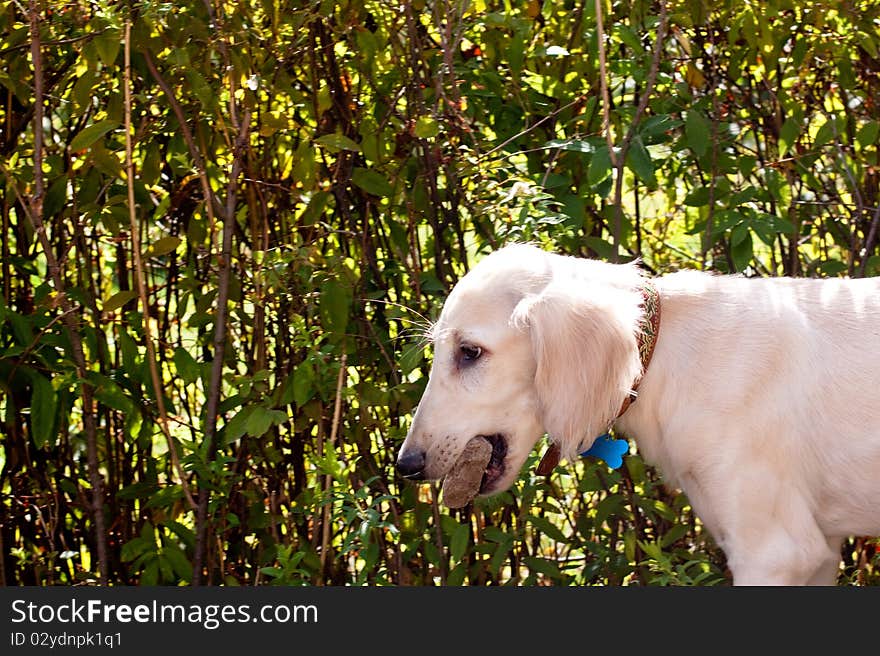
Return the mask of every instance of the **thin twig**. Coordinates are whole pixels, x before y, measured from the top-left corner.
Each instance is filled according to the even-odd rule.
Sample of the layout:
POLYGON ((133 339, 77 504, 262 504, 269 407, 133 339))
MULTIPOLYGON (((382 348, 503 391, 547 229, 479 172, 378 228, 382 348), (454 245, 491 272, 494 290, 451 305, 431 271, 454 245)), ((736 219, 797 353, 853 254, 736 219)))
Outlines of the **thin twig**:
MULTIPOLYGON (((320 556, 320 569, 322 577, 319 581, 319 586, 323 581, 323 575, 326 563, 329 542, 330 524, 330 508, 331 504, 328 493, 332 482, 331 474, 325 474, 323 484, 325 500, 322 521, 322 536, 320 556)), ((347 353, 342 353, 337 382, 333 416, 329 441, 329 445, 335 448, 341 416, 342 398, 342 391, 346 377, 347 353)))
POLYGON ((604 31, 602 16, 602 0, 596 0, 596 15, 600 70, 600 84, 603 102, 603 132, 605 136, 611 164, 615 172, 614 200, 615 216, 613 231, 612 261, 617 262, 619 258, 623 214, 622 199, 623 170, 626 162, 626 157, 634 139, 642 117, 645 112, 655 85, 660 63, 667 24, 667 8, 664 0, 660 1, 660 20, 652 53, 652 58, 644 91, 640 97, 636 112, 630 123, 629 129, 621 142, 619 149, 615 150, 610 128, 610 95, 608 86, 604 31))
POLYGON ((583 94, 565 105, 555 110, 513 136, 510 137, 478 158, 478 163, 500 150, 510 143, 516 140, 534 130, 545 122, 554 118, 563 111, 577 104, 582 102, 588 98, 588 94, 583 94))
POLYGON ((864 277, 866 273, 867 264, 877 239, 878 229, 878 224, 880 224, 880 204, 875 208, 869 232, 864 249, 864 255, 861 260, 858 272, 858 277, 864 277))
POLYGON ((31 223, 46 258, 48 270, 62 309, 64 323, 71 346, 71 350, 81 387, 83 428, 86 437, 87 467, 92 490, 91 509, 94 526, 100 585, 108 585, 109 568, 106 527, 104 515, 104 489, 103 478, 100 472, 97 448, 97 431, 95 422, 93 388, 88 379, 89 370, 71 302, 67 295, 59 265, 49 240, 43 218, 44 179, 43 174, 43 76, 40 31, 40 17, 42 13, 39 0, 30 0, 29 7, 31 50, 34 72, 34 183, 30 206, 25 213, 31 223))
POLYGON ((182 108, 171 88, 159 71, 154 62, 149 51, 143 51, 144 59, 148 69, 156 82, 163 91, 178 121, 183 139, 187 146, 198 176, 205 201, 205 209, 209 224, 214 226, 214 206, 218 202, 210 186, 201 152, 196 144, 182 108))
MULTIPOLYGON (((102 35, 111 28, 106 27, 77 37, 42 42, 42 46, 53 46, 67 45, 86 40, 91 40, 102 35)), ((25 50, 29 48, 30 44, 26 42, 0 50, 0 58, 12 52, 19 50, 25 50)))
MULTIPOLYGON (((238 179, 244 169, 244 159, 250 136, 251 110, 246 107, 243 120, 239 123, 235 92, 239 85, 230 62, 228 43, 224 34, 220 41, 229 82, 229 112, 231 125, 237 133, 232 145, 232 161, 226 188, 226 200, 223 216, 221 247, 218 260, 218 288, 216 304, 213 345, 214 349, 207 397, 204 440, 207 446, 206 463, 214 461, 218 445, 216 433, 219 408, 222 395, 222 376, 224 365, 227 328, 228 306, 232 265, 232 238, 236 220, 235 212, 238 188, 238 179)), ((200 486, 196 515, 196 539, 193 562, 193 586, 201 585, 203 581, 207 549, 208 508, 210 491, 207 481, 200 486)), ((214 28, 221 32, 223 28, 216 25, 217 20, 210 3, 206 2, 214 28)), ((208 184, 206 175, 203 184, 208 184)))
POLYGON ((142 307, 143 317, 143 328, 147 359, 159 416, 159 423, 166 440, 173 468, 177 475, 186 498, 192 509, 196 511, 197 505, 192 495, 180 462, 175 443, 170 431, 162 386, 151 328, 151 321, 144 267, 141 255, 140 234, 135 205, 133 149, 131 129, 131 21, 126 21, 124 39, 124 119, 127 187, 133 263, 134 267, 133 275, 142 307))
POLYGON ((610 130, 610 96, 607 79, 607 69, 605 43, 605 38, 602 9, 602 0, 595 0, 595 8, 597 32, 598 53, 600 70, 600 90, 602 98, 603 108, 602 131, 605 137, 611 163, 612 167, 616 168, 616 156, 614 148, 613 139, 610 130))
POLYGON ((716 185, 718 161, 718 124, 719 118, 717 84, 717 70, 716 49, 714 41, 714 32, 707 28, 712 40, 710 53, 712 69, 711 76, 712 115, 710 124, 711 128, 710 138, 711 144, 711 155, 709 189, 706 224, 701 245, 701 269, 706 269, 708 250, 712 246, 711 239, 714 223, 716 207, 716 185))

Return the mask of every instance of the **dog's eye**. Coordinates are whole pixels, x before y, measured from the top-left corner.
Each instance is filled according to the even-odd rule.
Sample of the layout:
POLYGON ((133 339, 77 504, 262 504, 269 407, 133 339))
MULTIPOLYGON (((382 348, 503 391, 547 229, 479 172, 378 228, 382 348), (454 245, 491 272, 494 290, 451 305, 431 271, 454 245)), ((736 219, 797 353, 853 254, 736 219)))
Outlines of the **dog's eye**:
POLYGON ((480 347, 468 344, 464 344, 460 346, 461 359, 466 362, 476 361, 482 354, 482 350, 480 347))

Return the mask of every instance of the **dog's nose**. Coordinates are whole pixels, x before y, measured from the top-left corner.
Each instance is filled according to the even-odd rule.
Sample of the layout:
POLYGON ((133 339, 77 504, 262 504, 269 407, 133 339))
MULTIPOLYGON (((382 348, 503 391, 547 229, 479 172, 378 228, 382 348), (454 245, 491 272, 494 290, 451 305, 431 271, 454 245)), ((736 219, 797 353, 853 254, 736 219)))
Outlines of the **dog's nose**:
POLYGON ((425 466, 425 452, 421 450, 414 450, 400 454, 397 463, 397 471, 405 478, 416 480, 422 480, 425 466))

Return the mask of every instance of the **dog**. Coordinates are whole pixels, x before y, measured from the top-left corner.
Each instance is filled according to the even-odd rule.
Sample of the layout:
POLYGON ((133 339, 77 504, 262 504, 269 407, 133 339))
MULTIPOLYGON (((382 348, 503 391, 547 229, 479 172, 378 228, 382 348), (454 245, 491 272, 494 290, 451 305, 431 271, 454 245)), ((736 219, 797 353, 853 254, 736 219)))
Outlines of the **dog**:
POLYGON ((636 264, 615 264, 547 252, 531 245, 513 244, 489 254, 454 285, 430 334, 435 352, 428 382, 396 461, 399 474, 413 480, 442 480, 470 438, 484 435, 494 447, 478 493, 489 496, 512 485, 533 448, 545 433, 563 458, 572 459, 611 427, 635 441, 646 462, 657 466, 666 482, 686 493, 696 513, 726 555, 734 585, 828 585, 837 583, 842 542, 850 535, 880 535, 880 278, 852 279, 751 278, 687 270, 649 279, 636 264), (660 319, 648 359, 640 351, 650 319, 660 319), (655 289, 659 306, 647 317, 645 288, 655 289))

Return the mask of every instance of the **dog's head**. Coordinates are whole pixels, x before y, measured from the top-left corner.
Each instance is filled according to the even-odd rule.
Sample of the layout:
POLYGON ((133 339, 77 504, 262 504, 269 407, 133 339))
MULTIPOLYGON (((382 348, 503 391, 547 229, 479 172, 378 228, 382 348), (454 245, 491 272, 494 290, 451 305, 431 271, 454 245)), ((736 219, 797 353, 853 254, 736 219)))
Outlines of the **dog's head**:
POLYGON ((639 314, 639 272, 634 268, 550 254, 532 246, 513 245, 489 255, 460 280, 448 298, 433 330, 434 360, 429 380, 398 458, 398 471, 405 477, 417 480, 438 480, 446 476, 471 437, 484 436, 493 444, 492 457, 481 482, 481 495, 503 491, 513 483, 532 448, 545 432, 560 445, 563 456, 570 458, 606 430, 640 371, 635 332, 639 314))

